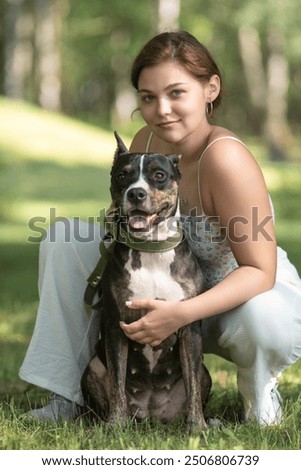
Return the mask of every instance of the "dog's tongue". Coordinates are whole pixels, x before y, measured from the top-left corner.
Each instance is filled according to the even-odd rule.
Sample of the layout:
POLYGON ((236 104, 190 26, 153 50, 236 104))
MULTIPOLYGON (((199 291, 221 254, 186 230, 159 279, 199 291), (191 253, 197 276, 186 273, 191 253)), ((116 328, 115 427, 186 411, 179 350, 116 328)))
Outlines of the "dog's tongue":
POLYGON ((148 230, 150 225, 150 217, 148 217, 145 215, 133 215, 129 217, 129 223, 130 227, 134 230, 148 230))

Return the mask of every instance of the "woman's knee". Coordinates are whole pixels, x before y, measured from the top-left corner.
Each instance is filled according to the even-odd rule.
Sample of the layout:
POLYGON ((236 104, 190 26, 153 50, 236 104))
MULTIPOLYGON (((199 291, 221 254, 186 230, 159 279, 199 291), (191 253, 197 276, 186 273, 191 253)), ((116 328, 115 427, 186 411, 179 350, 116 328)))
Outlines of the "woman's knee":
POLYGON ((278 286, 271 290, 260 294, 242 305, 231 312, 229 319, 225 315, 224 327, 227 332, 227 322, 232 323, 231 328, 231 337, 228 337, 229 342, 237 345, 237 341, 244 344, 237 347, 238 356, 243 345, 246 351, 250 350, 250 357, 256 355, 259 350, 264 351, 271 357, 274 356, 289 357, 292 349, 293 336, 292 332, 293 326, 292 317, 288 311, 292 307, 288 301, 286 290, 278 286))
POLYGON ((98 242, 104 236, 104 228, 100 225, 93 223, 89 223, 81 220, 77 217, 73 218, 68 218, 62 217, 57 220, 43 233, 42 240, 47 244, 68 243, 72 244, 83 243, 89 243, 98 242))
POLYGON ((44 235, 40 244, 40 258, 46 259, 50 253, 52 257, 58 256, 59 257, 64 257, 67 255, 68 249, 73 249, 76 242, 74 235, 74 224, 72 219, 62 218, 64 220, 60 220, 51 225, 44 235))
POLYGON ((245 329, 251 333, 253 333, 258 340, 262 340, 264 343, 268 342, 275 343, 275 341, 280 342, 282 338, 286 338, 286 334, 292 327, 292 316, 289 311, 293 307, 291 301, 288 297, 288 292, 284 286, 278 285, 273 289, 258 295, 241 306, 243 324, 245 325, 245 329))
POLYGON ((100 240, 103 236, 104 233, 103 228, 96 224, 88 223, 75 219, 62 218, 49 227, 49 228, 40 244, 40 262, 43 264, 50 255, 53 260, 57 259, 61 261, 65 259, 70 259, 70 257, 75 257, 91 265, 91 269, 98 260, 99 253, 98 249, 100 240))

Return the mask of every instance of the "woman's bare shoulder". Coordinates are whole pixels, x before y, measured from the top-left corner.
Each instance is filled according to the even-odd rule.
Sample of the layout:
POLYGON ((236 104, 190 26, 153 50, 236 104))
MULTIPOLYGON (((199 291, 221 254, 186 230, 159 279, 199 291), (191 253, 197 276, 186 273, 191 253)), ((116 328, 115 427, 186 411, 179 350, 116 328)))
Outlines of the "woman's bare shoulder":
POLYGON ((130 152, 146 152, 148 147, 148 152, 156 152, 164 154, 168 154, 172 153, 171 147, 167 143, 160 139, 154 134, 152 132, 148 126, 145 126, 138 131, 134 137, 130 146, 130 152))
POLYGON ((141 128, 135 135, 131 143, 130 148, 129 147, 130 152, 141 152, 145 151, 147 143, 150 133, 148 126, 144 126, 146 127, 141 128))
POLYGON ((253 164, 257 167, 257 163, 254 158, 254 157, 243 140, 242 140, 235 134, 223 128, 216 128, 214 134, 211 138, 211 142, 208 146, 203 156, 204 164, 203 166, 209 166, 210 168, 218 166, 218 167, 225 168, 234 164, 241 165, 248 163, 253 164))
POLYGON ((230 132, 221 132, 212 140, 212 144, 203 156, 199 170, 199 176, 201 181, 206 187, 208 192, 216 193, 218 187, 226 187, 229 192, 231 187, 234 189, 235 187, 244 188, 254 188, 260 186, 263 188, 265 185, 261 168, 251 152, 243 141, 239 139, 236 135, 230 132))

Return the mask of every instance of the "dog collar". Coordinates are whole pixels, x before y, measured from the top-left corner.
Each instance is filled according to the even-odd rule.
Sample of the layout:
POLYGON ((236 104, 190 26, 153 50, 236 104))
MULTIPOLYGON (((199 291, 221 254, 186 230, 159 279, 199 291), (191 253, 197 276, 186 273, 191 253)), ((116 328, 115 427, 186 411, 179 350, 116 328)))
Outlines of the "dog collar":
POLYGON ((145 252, 164 252, 175 248, 183 241, 183 231, 181 225, 177 223, 177 230, 174 235, 164 240, 156 241, 142 240, 132 237, 122 226, 122 225, 115 222, 108 222, 109 232, 111 236, 106 236, 106 238, 100 242, 99 248, 101 256, 94 270, 87 280, 88 284, 84 296, 84 300, 87 305, 96 309, 101 303, 101 299, 93 306, 93 300, 98 289, 98 285, 100 282, 110 255, 116 242, 123 243, 128 247, 135 250, 145 252), (111 238, 112 241, 106 243, 106 240, 111 238))
POLYGON ((130 248, 138 251, 147 252, 164 252, 173 249, 181 243, 183 239, 183 231, 181 225, 177 223, 177 229, 174 235, 164 240, 142 240, 136 237, 133 237, 121 224, 115 223, 109 223, 109 231, 112 235, 113 239, 125 245, 130 248))

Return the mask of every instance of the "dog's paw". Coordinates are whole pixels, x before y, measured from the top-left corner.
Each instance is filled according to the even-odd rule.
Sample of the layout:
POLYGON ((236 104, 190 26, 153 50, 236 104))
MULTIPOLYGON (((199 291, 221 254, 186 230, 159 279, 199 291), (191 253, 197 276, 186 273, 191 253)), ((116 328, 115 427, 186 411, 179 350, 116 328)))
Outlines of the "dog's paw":
POLYGON ((125 428, 128 420, 128 416, 126 414, 122 413, 110 413, 107 423, 109 426, 123 429, 125 428))
POLYGON ((197 421, 190 421, 192 420, 187 421, 187 430, 189 434, 198 434, 202 432, 207 430, 208 428, 206 421, 203 419, 201 419, 197 421))

